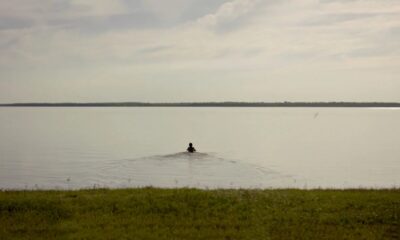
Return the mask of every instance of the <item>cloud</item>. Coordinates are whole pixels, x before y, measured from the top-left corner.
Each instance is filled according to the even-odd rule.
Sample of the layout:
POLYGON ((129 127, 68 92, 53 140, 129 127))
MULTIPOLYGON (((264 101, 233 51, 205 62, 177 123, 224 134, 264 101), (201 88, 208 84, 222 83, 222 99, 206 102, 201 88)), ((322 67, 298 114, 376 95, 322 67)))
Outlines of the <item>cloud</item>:
MULTIPOLYGON (((94 16, 107 16, 121 14, 125 13, 126 11, 125 5, 123 1, 119 0, 68 0, 68 4, 71 10, 70 11, 75 13, 78 12, 80 13, 77 15, 94 16)), ((75 14, 70 14, 73 15, 75 14)))
POLYGON ((224 26, 228 25, 232 22, 234 22, 242 17, 250 14, 256 10, 256 8, 261 1, 257 0, 235 0, 222 4, 215 13, 209 14, 198 19, 197 22, 200 25, 205 27, 220 28, 224 26))
MULTIPOLYGON (((349 53, 358 49, 383 48, 377 44, 383 41, 393 42, 393 29, 399 28, 398 15, 394 14, 397 10, 385 2, 367 1, 367 7, 357 1, 353 2, 342 2, 332 1, 321 3, 312 0, 300 1, 284 1, 278 4, 255 0, 236 0, 223 3, 219 8, 201 17, 163 29, 148 27, 156 20, 149 20, 141 29, 133 26, 138 20, 134 16, 141 15, 124 8, 124 1, 94 1, 72 0, 65 2, 64 16, 73 18, 73 25, 85 26, 85 28, 61 28, 56 25, 40 25, 29 31, 12 31, 1 33, 8 42, 19 44, 18 48, 37 56, 50 54, 46 52, 35 51, 40 45, 45 44, 54 52, 54 57, 76 54, 76 56, 89 62, 104 59, 117 60, 131 62, 138 53, 145 54, 144 49, 156 49, 160 46, 175 46, 161 51, 147 51, 153 62, 167 60, 178 63, 187 59, 201 59, 206 60, 222 58, 232 58, 247 60, 251 58, 267 60, 282 56, 325 57, 327 61, 332 61, 331 56, 349 53), (74 16, 99 16, 110 15, 106 18, 97 18, 93 21, 79 17, 74 16), (95 29, 97 34, 92 36, 85 34, 95 29), (222 29, 236 29, 225 34, 222 29), (243 26, 244 18, 251 19, 243 26), (364 12, 360 13, 360 8, 364 8, 364 12), (248 54, 250 51, 258 54, 248 54), (99 21, 101 26, 96 26, 99 21), (133 23, 129 22, 132 17, 133 23)), ((190 6, 196 7, 195 1, 182 1, 178 0, 169 2, 170 8, 154 0, 143 2, 137 12, 143 12, 143 8, 159 16, 178 15, 190 6)), ((20 24, 14 23, 10 25, 15 27, 20 24)), ((33 3, 30 9, 36 9, 33 3)), ((393 47, 396 43, 386 45, 393 47)))
MULTIPOLYGON (((36 85, 49 90, 59 89, 62 98, 62 88, 73 93, 81 85, 80 93, 97 95, 84 87, 90 85, 92 89, 101 88, 112 88, 116 93, 109 96, 129 99, 129 89, 141 96, 146 95, 139 89, 144 86, 157 86, 169 93, 152 95, 150 89, 148 99, 168 100, 171 96, 179 98, 179 92, 166 88, 169 83, 174 90, 178 86, 194 84, 203 91, 192 95, 195 100, 207 95, 206 88, 215 86, 214 92, 221 91, 221 98, 237 95, 249 100, 271 95, 285 100, 285 85, 292 93, 295 85, 299 91, 291 99, 303 99, 309 96, 329 98, 335 100, 348 97, 340 92, 346 81, 356 86, 359 78, 368 83, 359 98, 365 97, 364 92, 374 91, 373 84, 385 78, 389 89, 381 86, 381 91, 375 95, 382 98, 399 99, 393 93, 393 88, 399 89, 400 55, 399 49, 400 9, 394 0, 338 1, 295 0, 275 1, 247 0, 212 0, 135 1, 31 0, 3 1, 0 5, 0 26, 0 82, 13 82, 13 89, 22 89, 23 83, 37 90, 36 85), (336 89, 333 93, 322 88, 326 82, 336 89), (312 84, 320 88, 312 91, 312 84), (243 96, 240 89, 247 89, 243 96), (221 86, 228 86, 226 91, 221 86), (323 79, 319 83, 316 78, 323 79)), ((11 87, 0 87, 0 101, 6 100, 2 93, 11 87)), ((98 99, 106 94, 99 90, 98 99)))
POLYGON ((0 16, 5 17, 32 19, 57 17, 67 17, 90 16, 105 16, 123 13, 125 12, 125 6, 124 1, 120 0, 58 0, 54 1, 50 0, 15 0, 11 1, 5 1, 0 4, 0 16))

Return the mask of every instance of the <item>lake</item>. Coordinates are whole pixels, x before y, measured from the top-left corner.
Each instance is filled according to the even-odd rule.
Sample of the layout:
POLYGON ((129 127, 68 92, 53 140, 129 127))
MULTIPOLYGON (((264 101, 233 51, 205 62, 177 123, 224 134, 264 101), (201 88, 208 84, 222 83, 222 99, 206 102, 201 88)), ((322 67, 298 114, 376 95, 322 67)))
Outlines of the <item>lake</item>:
POLYGON ((391 188, 400 186, 400 109, 390 108, 226 108, 210 107, 186 108, 172 107, 160 108, 156 107, 74 108, 11 108, 0 108, 0 189, 70 189, 106 187, 115 188, 154 186, 159 187, 234 188, 391 188), (191 154, 185 152, 190 141, 199 152, 191 154))

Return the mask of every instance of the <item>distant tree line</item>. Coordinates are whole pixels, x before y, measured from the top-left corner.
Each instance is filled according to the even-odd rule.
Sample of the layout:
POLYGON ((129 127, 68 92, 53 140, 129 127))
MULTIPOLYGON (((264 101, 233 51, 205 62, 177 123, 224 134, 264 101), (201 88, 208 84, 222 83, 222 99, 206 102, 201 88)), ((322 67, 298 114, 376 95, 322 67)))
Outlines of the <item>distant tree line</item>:
POLYGON ((400 107, 400 103, 392 102, 290 102, 284 101, 286 102, 189 102, 167 103, 158 103, 136 102, 109 102, 87 103, 22 103, 0 104, 1 107, 400 107))

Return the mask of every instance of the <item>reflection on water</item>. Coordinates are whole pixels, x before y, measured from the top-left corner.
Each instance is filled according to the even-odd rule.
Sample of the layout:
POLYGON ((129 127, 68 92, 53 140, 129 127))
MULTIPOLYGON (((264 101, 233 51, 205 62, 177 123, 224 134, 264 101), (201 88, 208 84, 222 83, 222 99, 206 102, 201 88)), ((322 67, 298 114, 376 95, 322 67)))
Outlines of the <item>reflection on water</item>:
POLYGON ((285 108, 0 108, 0 189, 14 189, 57 188, 70 189, 100 187, 109 187, 113 188, 150 186, 161 187, 236 188, 348 188, 361 187, 387 188, 400 186, 400 149, 397 144, 400 140, 400 109, 285 108), (199 152, 192 154, 184 152, 189 142, 193 142, 199 152))

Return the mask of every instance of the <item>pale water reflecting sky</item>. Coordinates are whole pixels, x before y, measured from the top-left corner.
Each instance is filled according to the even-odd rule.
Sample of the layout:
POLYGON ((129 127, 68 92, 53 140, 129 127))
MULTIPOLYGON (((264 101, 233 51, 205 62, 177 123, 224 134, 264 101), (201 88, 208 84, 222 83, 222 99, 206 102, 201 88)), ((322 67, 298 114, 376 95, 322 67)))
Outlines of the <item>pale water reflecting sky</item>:
POLYGON ((342 108, 0 108, 0 188, 75 188, 99 186, 118 187, 156 186, 161 187, 199 187, 203 188, 226 187, 246 188, 251 187, 293 187, 300 188, 329 187, 333 188, 366 187, 388 188, 400 185, 400 124, 400 109, 342 108), (200 153, 193 155, 183 153, 190 141, 200 153))

